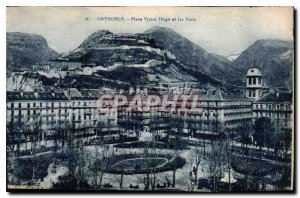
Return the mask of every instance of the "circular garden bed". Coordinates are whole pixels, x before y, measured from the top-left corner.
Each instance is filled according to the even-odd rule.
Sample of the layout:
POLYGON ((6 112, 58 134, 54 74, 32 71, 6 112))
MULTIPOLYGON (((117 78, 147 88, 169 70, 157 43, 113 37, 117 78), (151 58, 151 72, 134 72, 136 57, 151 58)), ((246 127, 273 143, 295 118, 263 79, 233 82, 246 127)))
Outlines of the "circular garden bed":
POLYGON ((281 169, 282 167, 283 166, 273 164, 264 160, 255 159, 251 159, 249 160, 245 158, 238 157, 232 161, 232 168, 237 172, 241 174, 249 175, 254 176, 265 176, 273 173, 281 169))
POLYGON ((158 172, 162 172, 169 171, 175 169, 181 168, 185 165, 186 161, 183 157, 178 157, 168 154, 125 154, 123 155, 118 155, 110 157, 106 159, 107 163, 107 168, 104 172, 115 174, 125 174, 129 175, 134 174, 145 174, 153 172, 153 171, 158 172))

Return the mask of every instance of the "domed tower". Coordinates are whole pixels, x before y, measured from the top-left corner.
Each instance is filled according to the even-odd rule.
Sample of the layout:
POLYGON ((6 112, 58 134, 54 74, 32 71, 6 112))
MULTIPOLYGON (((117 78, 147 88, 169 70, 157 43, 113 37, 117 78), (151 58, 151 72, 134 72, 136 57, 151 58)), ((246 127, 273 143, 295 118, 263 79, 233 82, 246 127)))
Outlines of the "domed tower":
POLYGON ((260 98, 262 95, 262 87, 263 85, 262 80, 262 76, 261 71, 255 68, 252 68, 248 70, 246 78, 247 78, 246 87, 246 96, 247 98, 256 100, 260 98))

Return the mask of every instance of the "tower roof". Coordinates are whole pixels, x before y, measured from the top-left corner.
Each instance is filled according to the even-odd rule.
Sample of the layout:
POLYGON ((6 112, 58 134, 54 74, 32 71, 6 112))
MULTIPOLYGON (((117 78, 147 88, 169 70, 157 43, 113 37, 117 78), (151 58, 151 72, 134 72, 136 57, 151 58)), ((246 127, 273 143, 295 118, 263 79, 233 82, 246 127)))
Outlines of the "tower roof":
POLYGON ((248 76, 262 76, 261 71, 260 71, 256 68, 252 68, 248 70, 247 75, 248 76))

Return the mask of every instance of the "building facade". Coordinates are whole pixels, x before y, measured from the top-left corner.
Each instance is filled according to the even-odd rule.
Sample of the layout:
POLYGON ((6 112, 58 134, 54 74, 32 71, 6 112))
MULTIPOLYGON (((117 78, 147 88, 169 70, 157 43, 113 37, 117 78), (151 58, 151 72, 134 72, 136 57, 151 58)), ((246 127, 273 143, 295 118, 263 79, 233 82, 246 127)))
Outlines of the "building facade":
POLYGON ((272 121, 274 125, 279 125, 284 128, 288 129, 292 129, 293 121, 293 112, 292 97, 292 93, 290 92, 286 92, 274 91, 255 101, 254 100, 252 109, 253 113, 253 121, 254 121, 259 118, 264 117, 268 118, 272 121))
POLYGON ((58 134, 64 130, 60 130, 69 128, 70 103, 66 95, 62 92, 47 91, 39 92, 7 92, 7 100, 6 105, 7 113, 6 120, 7 118, 8 141, 8 145, 18 144, 18 149, 27 151, 27 148, 32 147, 32 142, 38 142, 38 147, 47 146, 53 146, 55 137, 56 138, 64 134, 58 134))
POLYGON ((248 70, 246 78, 246 97, 250 99, 256 100, 262 97, 262 86, 263 88, 262 76, 261 71, 255 68, 252 68, 248 70))

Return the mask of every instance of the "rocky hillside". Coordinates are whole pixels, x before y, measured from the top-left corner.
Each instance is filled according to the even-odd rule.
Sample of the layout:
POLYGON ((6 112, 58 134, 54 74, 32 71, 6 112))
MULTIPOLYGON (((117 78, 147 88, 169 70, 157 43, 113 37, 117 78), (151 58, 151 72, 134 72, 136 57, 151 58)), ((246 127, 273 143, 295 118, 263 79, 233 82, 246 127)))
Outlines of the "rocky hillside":
POLYGON ((162 27, 153 27, 144 32, 150 36, 155 39, 156 44, 163 47, 168 50, 175 55, 178 60, 189 68, 203 73, 212 77, 220 80, 224 82, 235 82, 236 77, 234 72, 232 69, 231 64, 225 57, 215 54, 209 53, 202 48, 186 38, 180 35, 171 29, 162 27))
POLYGON ((293 43, 291 42, 279 40, 258 40, 244 51, 240 55, 237 59, 233 61, 232 67, 235 68, 236 72, 242 75, 246 73, 248 69, 254 67, 259 68, 262 72, 264 79, 268 86, 273 87, 291 87, 292 83, 292 69, 294 58, 294 50, 293 43))
POLYGON ((106 35, 113 34, 110 31, 106 30, 99 30, 95 32, 89 36, 89 37, 85 39, 79 47, 80 48, 87 48, 97 46, 100 44, 102 44, 102 38, 106 35))
MULTIPOLYGON (((101 68, 94 76, 95 77, 105 79, 111 79, 130 84, 150 84, 165 83, 177 81, 191 81, 198 82, 205 87, 216 87, 223 86, 219 79, 209 76, 205 72, 194 67, 187 65, 185 61, 181 62, 174 53, 170 53, 169 49, 164 46, 151 35, 149 33, 129 34, 114 34, 106 30, 99 30, 87 37, 80 46, 67 54, 64 54, 63 57, 73 61, 78 61, 88 65, 92 63, 101 68)), ((226 58, 213 54, 209 54, 204 51, 205 55, 212 58, 217 63, 223 61, 229 64, 229 62, 226 58)))
MULTIPOLYGON (((241 53, 233 55, 230 60, 225 57, 205 51, 204 49, 169 28, 157 27, 153 27, 143 33, 131 34, 115 34, 107 30, 98 30, 85 39, 77 48, 69 52, 61 54, 60 58, 73 61, 78 61, 87 66, 91 65, 99 67, 90 74, 91 78, 83 76, 84 82, 80 79, 69 79, 68 86, 74 86, 69 83, 76 83, 76 86, 87 85, 85 83, 97 85, 97 81, 105 81, 111 83, 115 80, 121 83, 130 84, 146 84, 176 81, 194 81, 205 87, 220 87, 226 89, 235 89, 238 87, 243 87, 247 70, 253 67, 257 67, 262 71, 265 81, 269 87, 291 87, 292 81, 292 69, 294 53, 293 43, 291 42, 276 40, 258 40, 246 50, 241 53)), ((46 40, 42 36, 23 33, 7 33, 7 71, 27 69, 37 62, 45 61, 58 57, 57 53, 48 47, 46 40)))
POLYGON ((6 34, 7 42, 7 46, 6 44, 7 52, 6 62, 7 66, 7 74, 9 75, 10 72, 16 70, 28 70, 35 63, 45 61, 59 57, 58 56, 58 53, 51 49, 48 45, 46 39, 39 35, 33 34, 24 33, 16 32, 9 32, 6 34))

